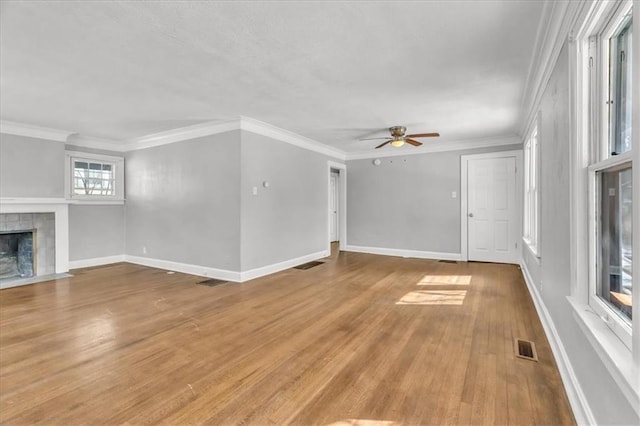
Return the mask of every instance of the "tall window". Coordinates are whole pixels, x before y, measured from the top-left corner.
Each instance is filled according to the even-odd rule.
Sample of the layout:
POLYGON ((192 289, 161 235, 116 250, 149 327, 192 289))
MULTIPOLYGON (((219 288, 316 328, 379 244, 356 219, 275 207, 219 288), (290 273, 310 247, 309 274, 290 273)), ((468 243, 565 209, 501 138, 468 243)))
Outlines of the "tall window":
POLYGON ((591 255, 589 304, 600 315, 627 346, 631 348, 632 310, 632 184, 632 134, 631 105, 632 99, 631 60, 632 28, 631 1, 622 4, 598 34, 592 37, 590 53, 590 73, 592 121, 601 125, 600 132, 594 132, 589 169, 591 216, 596 219, 591 223, 591 255))
POLYGON ((524 143, 524 178, 525 182, 524 205, 524 227, 523 232, 524 240, 528 245, 532 252, 537 256, 539 252, 539 197, 538 190, 539 186, 538 161, 539 156, 538 151, 538 120, 524 143))

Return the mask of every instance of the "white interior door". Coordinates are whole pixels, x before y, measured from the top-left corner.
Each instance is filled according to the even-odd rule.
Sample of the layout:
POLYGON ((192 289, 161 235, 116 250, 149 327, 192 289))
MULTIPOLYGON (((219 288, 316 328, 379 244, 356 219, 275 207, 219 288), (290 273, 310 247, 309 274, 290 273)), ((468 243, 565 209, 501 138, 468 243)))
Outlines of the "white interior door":
POLYGON ((518 257, 518 211, 516 199, 516 157, 511 157, 469 159, 467 172, 468 180, 467 198, 468 252, 468 260, 508 263, 517 263, 518 257))
POLYGON ((339 175, 336 173, 331 173, 330 186, 330 204, 329 208, 330 232, 330 238, 331 242, 338 241, 339 237, 338 216, 339 189, 338 184, 339 175))

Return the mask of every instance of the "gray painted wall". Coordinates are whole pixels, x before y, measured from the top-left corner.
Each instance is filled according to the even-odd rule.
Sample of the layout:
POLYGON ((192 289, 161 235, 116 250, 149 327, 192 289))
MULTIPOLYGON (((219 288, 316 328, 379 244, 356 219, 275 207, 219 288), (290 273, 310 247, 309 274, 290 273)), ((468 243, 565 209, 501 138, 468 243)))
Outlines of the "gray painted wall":
MULTIPOLYGON (((49 198, 64 198, 65 174, 65 149, 70 149, 87 152, 95 152, 95 150, 71 146, 65 146, 64 142, 60 142, 7 134, 0 134, 0 197, 49 198)), ((124 206, 82 205, 69 205, 69 261, 119 255, 124 253, 124 206)), ((99 152, 109 155, 122 155, 117 153, 106 151, 99 152)))
POLYGON ((15 135, 0 133, 0 197, 12 197, 57 198, 64 197, 64 170, 65 152, 64 143, 15 135))
POLYGON ((460 254, 460 155, 521 149, 520 145, 450 152, 443 152, 381 158, 381 165, 374 166, 371 159, 347 161, 347 245, 460 254), (457 199, 450 196, 454 190, 457 194, 457 199))
POLYGON ((574 319, 571 308, 566 298, 571 293, 570 248, 570 138, 568 53, 566 45, 562 51, 541 102, 540 154, 541 174, 540 190, 541 222, 540 250, 541 260, 538 268, 527 247, 523 248, 523 256, 537 287, 570 359, 575 372, 595 417, 599 424, 640 424, 639 420, 574 319))
POLYGON ((120 255, 124 255, 124 205, 69 205, 69 260, 74 261, 120 255))
MULTIPOLYGON (((125 222, 124 218, 125 210, 125 205, 69 205, 69 260, 73 261, 122 255, 125 253, 125 222)), ((123 157, 123 153, 71 145, 67 144, 64 150, 123 157)))
MULTIPOLYGON (((125 183, 126 205, 69 205, 70 261, 126 254, 235 271, 245 271, 323 251, 327 248, 328 204, 328 157, 250 132, 236 131, 127 153, 125 183), (266 179, 271 185, 267 190, 261 185, 266 179), (258 187, 258 196, 251 195, 253 186, 258 187)), ((115 155, 123 154, 48 141, 2 134, 1 196, 32 197, 64 197, 64 151, 69 150, 115 155)))
POLYGON ((126 254, 235 271, 240 271, 240 131, 234 131, 126 153, 126 209, 126 254), (147 252, 143 253, 144 246, 147 252))
POLYGON ((242 175, 241 181, 242 217, 241 234, 242 272, 326 250, 328 242, 328 182, 329 170, 327 164, 329 157, 254 133, 242 131, 241 165, 242 175), (263 181, 269 181, 269 188, 262 187, 263 181), (257 187, 258 195, 253 195, 253 187, 257 187))

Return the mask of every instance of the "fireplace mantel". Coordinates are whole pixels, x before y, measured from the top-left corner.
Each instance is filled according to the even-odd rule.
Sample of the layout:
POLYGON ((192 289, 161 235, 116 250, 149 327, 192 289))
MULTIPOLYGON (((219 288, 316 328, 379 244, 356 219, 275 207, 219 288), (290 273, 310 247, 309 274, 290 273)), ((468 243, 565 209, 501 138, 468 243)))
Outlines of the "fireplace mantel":
POLYGON ((63 198, 32 198, 8 197, 6 198, 0 198, 0 214, 25 213, 54 213, 55 217, 55 267, 56 273, 64 273, 69 271, 69 230, 68 209, 69 201, 63 198))

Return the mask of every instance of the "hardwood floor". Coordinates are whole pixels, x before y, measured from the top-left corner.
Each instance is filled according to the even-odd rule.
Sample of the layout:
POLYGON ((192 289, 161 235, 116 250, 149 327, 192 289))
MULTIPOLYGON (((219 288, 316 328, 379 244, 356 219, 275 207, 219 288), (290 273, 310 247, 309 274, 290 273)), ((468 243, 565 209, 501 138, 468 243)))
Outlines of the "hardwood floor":
POLYGON ((308 270, 292 269, 241 284, 230 283, 211 287, 196 284, 204 279, 125 263, 74 271, 75 277, 0 291, 0 421, 5 424, 129 424, 152 423, 179 424, 368 424, 367 420, 390 424, 569 424, 575 423, 547 341, 517 266, 480 263, 456 264, 343 252, 308 270), (512 341, 516 337, 535 341, 539 363, 514 357, 512 341))

